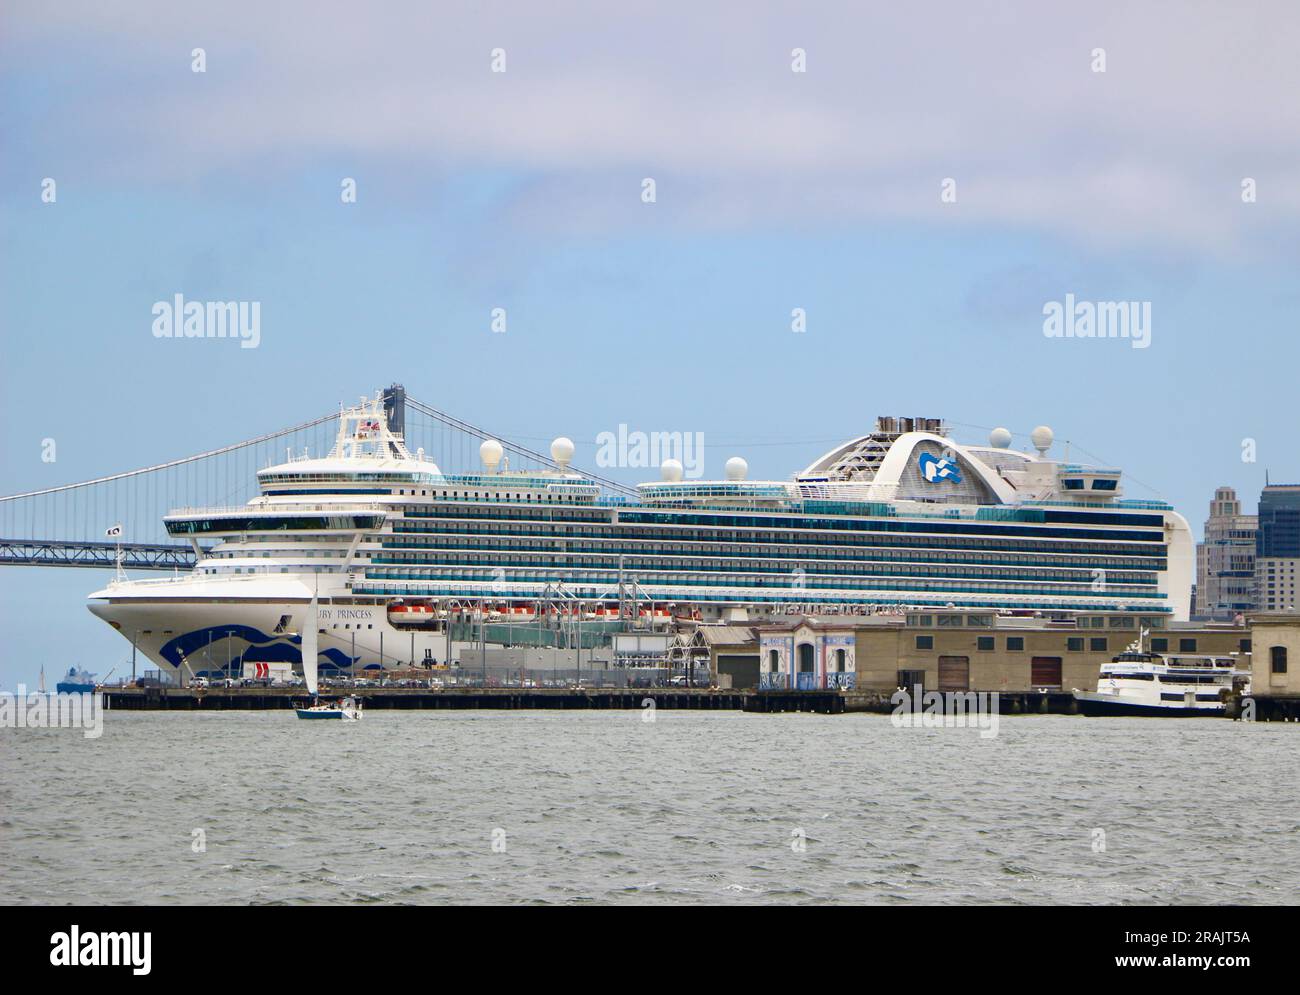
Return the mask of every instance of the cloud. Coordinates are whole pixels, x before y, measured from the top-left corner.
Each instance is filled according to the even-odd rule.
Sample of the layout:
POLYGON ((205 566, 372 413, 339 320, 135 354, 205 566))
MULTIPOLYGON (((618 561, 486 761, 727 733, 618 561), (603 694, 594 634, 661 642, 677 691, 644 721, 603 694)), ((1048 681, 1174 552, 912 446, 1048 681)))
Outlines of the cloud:
POLYGON ((693 228, 869 222, 895 218, 1044 230, 1103 245, 1139 243, 1233 252, 1264 224, 1289 233, 1300 214, 1300 64, 1300 15, 1291 4, 1099 3, 1066 12, 1035 3, 954 3, 809 11, 799 6, 662 4, 634 12, 593 4, 387 4, 377 10, 342 2, 274 7, 236 3, 198 11, 150 1, 121 8, 91 4, 10 3, 3 35, 14 104, 8 115, 19 133, 11 148, 93 155, 104 172, 166 182, 234 171, 266 176, 341 155, 364 165, 401 162, 416 178, 494 169, 528 174, 526 216, 544 229, 602 230, 644 223, 639 180, 650 175, 660 184, 654 223, 693 228), (1239 182, 1248 175, 1259 181, 1259 202, 1243 205, 1239 182), (957 180, 957 204, 940 204, 939 183, 947 176, 957 180), (208 73, 190 73, 189 52, 206 48, 208 73), (790 72, 791 49, 806 49, 808 72, 790 72), (493 48, 506 50, 507 73, 489 71, 493 48), (1106 73, 1091 71, 1094 48, 1106 49, 1106 73))

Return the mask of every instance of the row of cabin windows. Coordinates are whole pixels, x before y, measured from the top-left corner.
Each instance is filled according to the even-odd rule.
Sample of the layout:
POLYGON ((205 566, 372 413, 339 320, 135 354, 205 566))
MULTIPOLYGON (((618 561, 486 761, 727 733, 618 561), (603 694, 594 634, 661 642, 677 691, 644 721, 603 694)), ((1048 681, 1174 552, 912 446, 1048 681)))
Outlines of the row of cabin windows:
MULTIPOLYGON (((1089 652, 1109 652, 1108 637, 1091 637, 1087 639, 1089 652)), ((1024 651, 1024 636, 1008 636, 1006 640, 1006 650, 1011 653, 1024 651)), ((1197 638, 1180 638, 1178 642, 1178 653, 1197 653, 1197 638)), ((914 647, 918 650, 932 650, 934 646, 934 637, 930 635, 916 635, 914 647)), ((981 651, 995 651, 995 636, 978 636, 977 641, 977 649, 981 651)), ((1084 652, 1085 637, 1067 637, 1067 652, 1084 652)), ((1169 652, 1169 639, 1161 637, 1151 638, 1151 651, 1158 652, 1169 652)), ((1250 652, 1250 640, 1244 639, 1239 641, 1240 652, 1250 652)), ((1274 650, 1282 650, 1283 670, 1274 672, 1285 673, 1285 648, 1274 646, 1274 650)))
MULTIPOLYGON (((514 501, 545 503, 571 503, 576 499, 569 495, 553 495, 542 493, 507 493, 473 492, 465 491, 463 500, 481 500, 514 501)), ((429 496, 431 491, 410 489, 409 493, 406 489, 399 489, 398 496, 412 495, 429 496)), ((455 491, 450 494, 451 499, 458 500, 462 499, 461 492, 455 491)), ((449 495, 444 491, 442 496, 445 500, 449 495)))

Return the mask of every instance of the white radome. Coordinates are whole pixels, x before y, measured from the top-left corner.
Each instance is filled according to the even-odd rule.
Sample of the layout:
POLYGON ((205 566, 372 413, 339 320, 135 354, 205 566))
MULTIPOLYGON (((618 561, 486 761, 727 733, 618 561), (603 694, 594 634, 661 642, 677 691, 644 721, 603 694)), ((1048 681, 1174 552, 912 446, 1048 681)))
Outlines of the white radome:
POLYGON ((1045 453, 1052 445, 1054 438, 1054 434, 1051 428, 1044 425, 1040 425, 1033 430, 1031 434, 1031 441, 1034 447, 1041 453, 1045 453))
POLYGON ((992 447, 1000 449, 1004 449, 1010 446, 1012 439, 1012 433, 1007 429, 1003 427, 997 427, 990 433, 989 442, 992 447))
POLYGON ((744 458, 737 456, 733 456, 726 461, 725 468, 725 473, 728 480, 735 481, 740 481, 745 479, 748 471, 748 466, 747 462, 744 458))
POLYGON ((552 458, 563 470, 571 461, 575 452, 575 446, 571 439, 564 437, 558 437, 551 443, 550 450, 552 458))
POLYGON ((663 481, 672 482, 678 482, 683 479, 684 469, 683 464, 678 460, 674 458, 668 458, 663 461, 661 465, 661 473, 663 481))
POLYGON ((494 439, 487 439, 482 442, 479 448, 480 457, 486 468, 493 469, 500 464, 504 451, 502 444, 494 439))

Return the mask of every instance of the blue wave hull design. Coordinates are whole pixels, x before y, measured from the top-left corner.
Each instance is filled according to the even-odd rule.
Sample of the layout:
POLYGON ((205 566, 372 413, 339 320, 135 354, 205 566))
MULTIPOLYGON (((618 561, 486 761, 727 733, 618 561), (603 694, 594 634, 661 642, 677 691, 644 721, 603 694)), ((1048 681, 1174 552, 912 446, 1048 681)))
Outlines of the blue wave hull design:
MULTIPOLYGON (((241 653, 231 653, 231 671, 239 671, 243 663, 272 662, 301 663, 301 636, 282 634, 269 635, 251 626, 232 624, 214 626, 192 631, 173 638, 161 648, 160 653, 172 666, 179 668, 183 657, 194 663, 194 658, 210 644, 215 645, 227 639, 242 639, 247 645, 241 653)), ((352 670, 359 657, 353 658, 338 648, 329 648, 318 652, 318 671, 326 673, 352 670)), ((224 663, 214 662, 213 670, 199 673, 222 672, 226 669, 224 663)))

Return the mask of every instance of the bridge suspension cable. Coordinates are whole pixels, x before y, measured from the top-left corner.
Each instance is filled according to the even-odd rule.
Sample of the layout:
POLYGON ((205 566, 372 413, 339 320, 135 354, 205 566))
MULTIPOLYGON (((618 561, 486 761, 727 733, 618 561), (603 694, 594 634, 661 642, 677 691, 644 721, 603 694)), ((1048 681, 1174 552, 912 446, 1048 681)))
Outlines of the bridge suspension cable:
POLYGON ((202 460, 219 456, 252 446, 260 445, 291 434, 306 430, 338 418, 337 411, 295 426, 216 449, 163 463, 88 480, 10 495, 0 496, 0 503, 26 498, 39 497, 95 485, 108 483, 148 473, 166 470, 202 460))
MULTIPOLYGON (((336 410, 296 425, 184 457, 79 481, 0 496, 0 562, 58 566, 103 566, 116 553, 125 553, 128 565, 150 570, 190 565, 194 551, 167 534, 163 520, 167 512, 180 508, 238 505, 257 493, 256 471, 276 458, 271 448, 279 441, 296 450, 326 452, 333 440, 330 424, 339 416, 336 410)), ((398 384, 384 393, 393 406, 391 416, 400 419, 408 447, 422 438, 444 472, 474 474, 479 467, 478 441, 496 437, 522 470, 559 467, 548 455, 512 442, 418 400, 408 398, 398 384), (407 407, 417 418, 406 419, 407 407)), ((569 469, 616 495, 635 496, 635 489, 592 472, 569 469)))
MULTIPOLYGON (((407 395, 405 399, 407 405, 450 428, 481 439, 493 438, 498 440, 506 451, 552 469, 559 469, 558 465, 549 455, 518 445, 407 395)), ((572 471, 618 494, 635 497, 638 492, 633 488, 591 472, 570 466, 572 471)))

